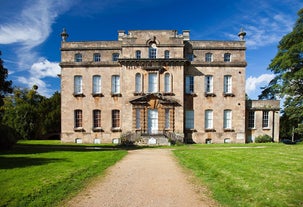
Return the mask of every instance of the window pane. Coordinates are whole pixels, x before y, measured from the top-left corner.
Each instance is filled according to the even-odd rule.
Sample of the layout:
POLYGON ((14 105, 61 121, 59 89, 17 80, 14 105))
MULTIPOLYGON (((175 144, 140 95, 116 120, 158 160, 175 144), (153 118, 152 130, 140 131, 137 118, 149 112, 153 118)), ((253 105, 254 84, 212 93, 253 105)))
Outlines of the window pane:
POLYGON ((213 111, 211 110, 206 110, 205 113, 205 128, 208 129, 213 129, 213 111))
POLYGON ((75 120, 74 124, 75 128, 82 127, 82 110, 75 110, 74 113, 74 120, 75 120))
POLYGON ((99 53, 95 53, 94 56, 94 62, 100 62, 101 60, 101 55, 99 53))
POLYGON ((187 110, 185 116, 186 120, 185 121, 185 128, 188 129, 193 129, 194 127, 194 111, 192 110, 187 110))
POLYGON ((225 53, 224 56, 224 62, 230 62, 231 60, 231 54, 229 53, 225 53))
POLYGON ((74 94, 81 94, 82 92, 82 76, 75 76, 74 79, 74 94))
POLYGON ((249 111, 248 118, 248 127, 251 128, 255 128, 255 112, 253 111, 249 111))
POLYGON ((190 93, 189 94, 194 92, 194 77, 192 76, 186 76, 186 93, 190 93))
POLYGON ((149 48, 149 58, 152 59, 156 59, 156 57, 157 49, 155 48, 149 48))
POLYGON ((206 53, 205 56, 205 62, 212 62, 212 53, 206 53))
POLYGON ((212 93, 213 91, 213 76, 209 75, 205 76, 205 92, 208 93, 212 93))
POLYGON ((262 127, 265 128, 269 127, 269 111, 263 111, 262 122, 262 127))
POLYGON ((224 110, 224 128, 227 129, 231 129, 232 127, 232 115, 231 110, 224 110))
POLYGON ((142 92, 142 85, 141 74, 139 73, 137 73, 135 77, 135 92, 138 93, 142 92))
POLYGON ((171 92, 171 83, 170 74, 168 73, 166 73, 164 78, 166 79, 164 79, 165 85, 165 91, 166 93, 171 92))
POLYGON ((165 109, 165 128, 168 129, 170 128, 170 109, 165 109))
POLYGON ((113 53, 112 56, 112 61, 118 61, 119 55, 119 53, 113 53))
POLYGON ((113 110, 112 113, 112 127, 115 128, 120 127, 120 111, 118 110, 113 110))
POLYGON ((157 77, 157 73, 149 73, 149 77, 148 90, 149 93, 153 93, 158 92, 158 84, 157 77))
POLYGON ((141 52, 142 51, 138 50, 136 52, 136 59, 141 59, 141 52))
POLYGON ((230 75, 226 75, 225 77, 224 75, 224 93, 232 93, 232 77, 230 75))
POLYGON ((165 59, 169 59, 170 57, 170 52, 167 50, 166 49, 164 56, 165 59))
POLYGON ((101 111, 99 110, 94 110, 93 113, 93 126, 94 128, 101 127, 101 111))
POLYGON ((140 129, 141 127, 141 109, 136 109, 136 129, 140 129))
POLYGON ((75 62, 82 62, 82 54, 78 53, 76 54, 75 55, 75 62))
POLYGON ((97 75, 93 76, 93 94, 101 93, 101 76, 97 75))
POLYGON ((112 77, 112 93, 115 94, 120 93, 120 79, 119 75, 115 75, 113 76, 112 77))

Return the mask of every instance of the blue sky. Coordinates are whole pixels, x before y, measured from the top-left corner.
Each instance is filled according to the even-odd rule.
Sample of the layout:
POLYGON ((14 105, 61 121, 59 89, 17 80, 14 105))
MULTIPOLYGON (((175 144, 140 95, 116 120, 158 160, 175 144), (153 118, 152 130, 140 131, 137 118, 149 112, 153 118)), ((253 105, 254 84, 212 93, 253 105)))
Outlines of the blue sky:
POLYGON ((117 30, 150 29, 171 29, 176 30, 180 33, 184 30, 190 30, 190 36, 192 40, 238 40, 237 34, 242 27, 247 32, 246 41, 247 51, 246 56, 248 64, 246 71, 246 91, 250 98, 256 99, 260 92, 260 87, 265 86, 274 76, 266 69, 276 54, 278 44, 282 37, 291 31, 297 18, 297 11, 303 7, 303 2, 299 0, 239 0, 235 1, 225 0, 208 1, 200 0, 104 0, 101 1, 89 0, 0 0, 0 48, 4 65, 9 71, 8 79, 13 81, 15 86, 31 88, 35 84, 39 86, 39 93, 46 96, 50 96, 56 91, 60 91, 60 80, 57 75, 60 71, 60 34, 65 26, 69 35, 68 41, 111 40, 117 40, 117 30))

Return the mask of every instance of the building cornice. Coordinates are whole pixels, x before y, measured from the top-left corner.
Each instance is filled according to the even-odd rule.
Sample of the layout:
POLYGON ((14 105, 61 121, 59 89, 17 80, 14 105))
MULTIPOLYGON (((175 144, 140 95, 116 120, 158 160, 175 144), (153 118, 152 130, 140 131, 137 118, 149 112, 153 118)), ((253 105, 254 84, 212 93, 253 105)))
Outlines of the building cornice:
POLYGON ((192 61, 191 64, 193 66, 210 67, 245 67, 247 66, 247 62, 246 61, 242 62, 208 62, 196 61, 192 61))

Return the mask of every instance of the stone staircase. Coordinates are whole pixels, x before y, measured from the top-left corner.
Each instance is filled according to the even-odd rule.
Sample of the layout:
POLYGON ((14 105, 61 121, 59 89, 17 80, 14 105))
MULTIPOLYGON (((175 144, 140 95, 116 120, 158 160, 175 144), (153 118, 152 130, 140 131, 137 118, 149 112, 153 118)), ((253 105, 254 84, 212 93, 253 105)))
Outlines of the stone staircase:
POLYGON ((165 146, 169 146, 170 144, 169 140, 163 135, 142 135, 140 140, 137 142, 136 143, 137 145, 141 145, 156 146, 160 146, 158 145, 165 146))

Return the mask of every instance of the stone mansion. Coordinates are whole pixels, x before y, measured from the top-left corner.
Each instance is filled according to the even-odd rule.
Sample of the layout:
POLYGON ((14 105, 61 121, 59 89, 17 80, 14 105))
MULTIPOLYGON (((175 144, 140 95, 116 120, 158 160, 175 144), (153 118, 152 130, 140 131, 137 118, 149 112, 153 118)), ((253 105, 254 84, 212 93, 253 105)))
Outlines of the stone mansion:
POLYGON ((175 30, 144 30, 118 31, 118 39, 114 41, 91 41, 71 42, 67 41, 68 35, 63 29, 61 48, 61 131, 61 142, 92 143, 117 143, 123 134, 131 134, 140 137, 153 137, 157 141, 157 137, 168 139, 176 137, 187 143, 244 143, 253 141, 257 135, 269 134, 275 142, 279 140, 279 101, 258 101, 246 100, 245 89, 245 72, 247 64, 245 54, 245 32, 239 32, 239 41, 216 41, 190 40, 190 31, 185 30, 180 34, 175 30))

